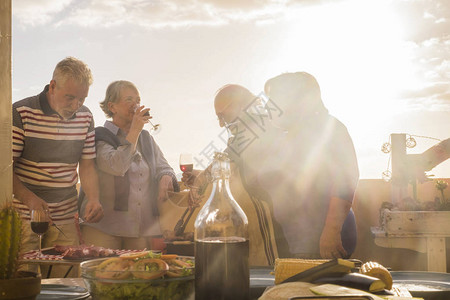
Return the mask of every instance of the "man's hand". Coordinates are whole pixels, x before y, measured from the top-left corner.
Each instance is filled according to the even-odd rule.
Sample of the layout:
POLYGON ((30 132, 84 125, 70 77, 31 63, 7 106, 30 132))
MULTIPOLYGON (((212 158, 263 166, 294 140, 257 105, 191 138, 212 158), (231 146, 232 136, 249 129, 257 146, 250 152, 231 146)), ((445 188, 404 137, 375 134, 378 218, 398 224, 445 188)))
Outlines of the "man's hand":
POLYGON ((190 172, 184 172, 183 171, 181 180, 187 188, 188 187, 195 185, 197 178, 202 172, 202 170, 197 170, 195 169, 190 172))
POLYGON ((33 210, 48 210, 48 206, 46 202, 31 191, 27 188, 23 184, 15 173, 13 173, 13 187, 14 197, 19 200, 24 204, 29 207, 30 211, 33 210))
POLYGON ((94 161, 93 159, 81 159, 79 163, 79 170, 81 185, 82 185, 88 201, 86 205, 84 218, 86 222, 94 223, 98 222, 102 219, 103 215, 103 209, 99 200, 99 196, 98 177, 94 161))
POLYGON ((322 258, 340 258, 347 257, 347 253, 343 247, 342 243, 341 238, 340 230, 334 230, 326 226, 322 232, 320 240, 320 254, 322 258))
POLYGON ((49 210, 47 203, 43 200, 37 196, 33 193, 32 193, 31 197, 30 197, 25 201, 21 201, 23 202, 29 207, 30 211, 33 210, 49 210))
POLYGON ((159 190, 158 197, 158 202, 162 202, 166 201, 169 197, 168 195, 168 191, 174 191, 172 180, 172 177, 168 175, 163 175, 160 180, 159 183, 159 187, 158 192, 159 190))
POLYGON ((89 223, 96 223, 100 221, 103 217, 104 215, 102 206, 99 201, 89 200, 86 205, 85 209, 84 220, 89 223))
POLYGON ((342 227, 347 216, 351 208, 352 203, 343 199, 336 197, 331 197, 330 202, 325 223, 324 228, 321 235, 319 244, 320 248, 320 254, 322 258, 341 258, 349 256, 346 251, 343 247, 341 239, 341 233, 342 227))

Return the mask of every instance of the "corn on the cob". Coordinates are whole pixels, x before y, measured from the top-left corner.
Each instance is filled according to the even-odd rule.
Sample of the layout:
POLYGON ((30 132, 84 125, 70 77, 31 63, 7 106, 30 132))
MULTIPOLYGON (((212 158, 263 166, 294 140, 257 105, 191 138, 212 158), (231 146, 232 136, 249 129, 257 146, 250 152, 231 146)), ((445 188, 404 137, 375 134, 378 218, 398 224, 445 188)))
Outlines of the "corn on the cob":
POLYGON ((389 271, 383 266, 380 264, 376 262, 367 262, 362 265, 360 269, 360 273, 370 276, 378 278, 384 282, 386 286, 386 289, 391 289, 393 284, 393 280, 391 275, 389 271))
POLYGON ((274 272, 275 270, 275 284, 278 284, 282 282, 286 279, 292 276, 301 272, 329 261, 325 259, 306 259, 284 258, 282 259, 278 257, 275 261, 274 272))

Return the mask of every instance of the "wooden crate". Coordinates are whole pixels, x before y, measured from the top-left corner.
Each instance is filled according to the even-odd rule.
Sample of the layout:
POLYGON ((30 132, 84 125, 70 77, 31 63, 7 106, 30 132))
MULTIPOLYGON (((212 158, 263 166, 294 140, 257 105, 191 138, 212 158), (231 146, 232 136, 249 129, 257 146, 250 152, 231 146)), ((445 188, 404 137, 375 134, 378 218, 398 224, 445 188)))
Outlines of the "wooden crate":
POLYGON ((385 210, 383 214, 384 230, 389 234, 425 234, 450 235, 450 211, 395 211, 385 210))

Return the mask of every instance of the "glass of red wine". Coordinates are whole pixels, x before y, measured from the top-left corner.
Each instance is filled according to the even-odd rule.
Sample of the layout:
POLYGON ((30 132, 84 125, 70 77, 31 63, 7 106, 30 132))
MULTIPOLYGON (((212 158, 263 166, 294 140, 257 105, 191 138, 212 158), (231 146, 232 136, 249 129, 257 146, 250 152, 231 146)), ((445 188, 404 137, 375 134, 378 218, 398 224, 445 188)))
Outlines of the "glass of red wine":
MULTIPOLYGON (((159 133, 160 129, 161 129, 160 124, 156 124, 152 123, 153 122, 149 119, 148 121, 151 126, 151 128, 154 132, 155 133, 159 133)), ((144 113, 144 116, 150 116, 150 113, 147 111, 148 112, 144 113)))
POLYGON ((42 235, 48 231, 49 225, 50 220, 49 215, 47 210, 43 210, 42 209, 38 210, 32 210, 31 213, 31 230, 39 236, 39 250, 38 257, 42 257, 42 235))
MULTIPOLYGON (((180 164, 180 169, 183 173, 188 172, 192 172, 193 170, 193 158, 192 154, 188 153, 181 153, 180 155, 179 166, 180 164)), ((189 180, 185 182, 185 186, 189 188, 190 187, 189 180)))
POLYGON ((192 154, 188 153, 181 153, 180 156, 180 168, 183 173, 186 172, 192 172, 193 170, 193 158, 192 154))

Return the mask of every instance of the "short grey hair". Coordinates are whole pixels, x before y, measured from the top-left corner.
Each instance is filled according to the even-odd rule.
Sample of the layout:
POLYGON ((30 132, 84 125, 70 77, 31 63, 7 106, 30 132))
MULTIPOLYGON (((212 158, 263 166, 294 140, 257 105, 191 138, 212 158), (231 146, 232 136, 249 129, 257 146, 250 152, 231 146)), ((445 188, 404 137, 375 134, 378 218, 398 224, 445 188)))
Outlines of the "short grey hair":
POLYGON ((120 81, 115 81, 109 84, 109 85, 106 91, 105 98, 100 104, 101 109, 102 109, 106 116, 107 117, 112 118, 114 114, 110 111, 108 103, 117 103, 120 99, 120 93, 122 89, 127 87, 135 90, 138 91, 138 90, 134 83, 124 80, 118 80, 120 81))
POLYGON ((72 57, 67 57, 59 62, 56 66, 54 70, 52 79, 56 81, 57 86, 60 87, 69 79, 72 79, 81 84, 85 85, 89 87, 93 82, 93 77, 91 71, 87 65, 79 59, 72 57))
POLYGON ((289 73, 283 73, 266 81, 264 89, 267 94, 270 89, 275 89, 282 92, 285 96, 278 99, 272 99, 273 101, 278 102, 284 101, 291 109, 298 110, 304 110, 307 108, 317 111, 328 112, 322 100, 320 87, 315 77, 307 72, 297 72, 293 73, 287 72, 289 73))

